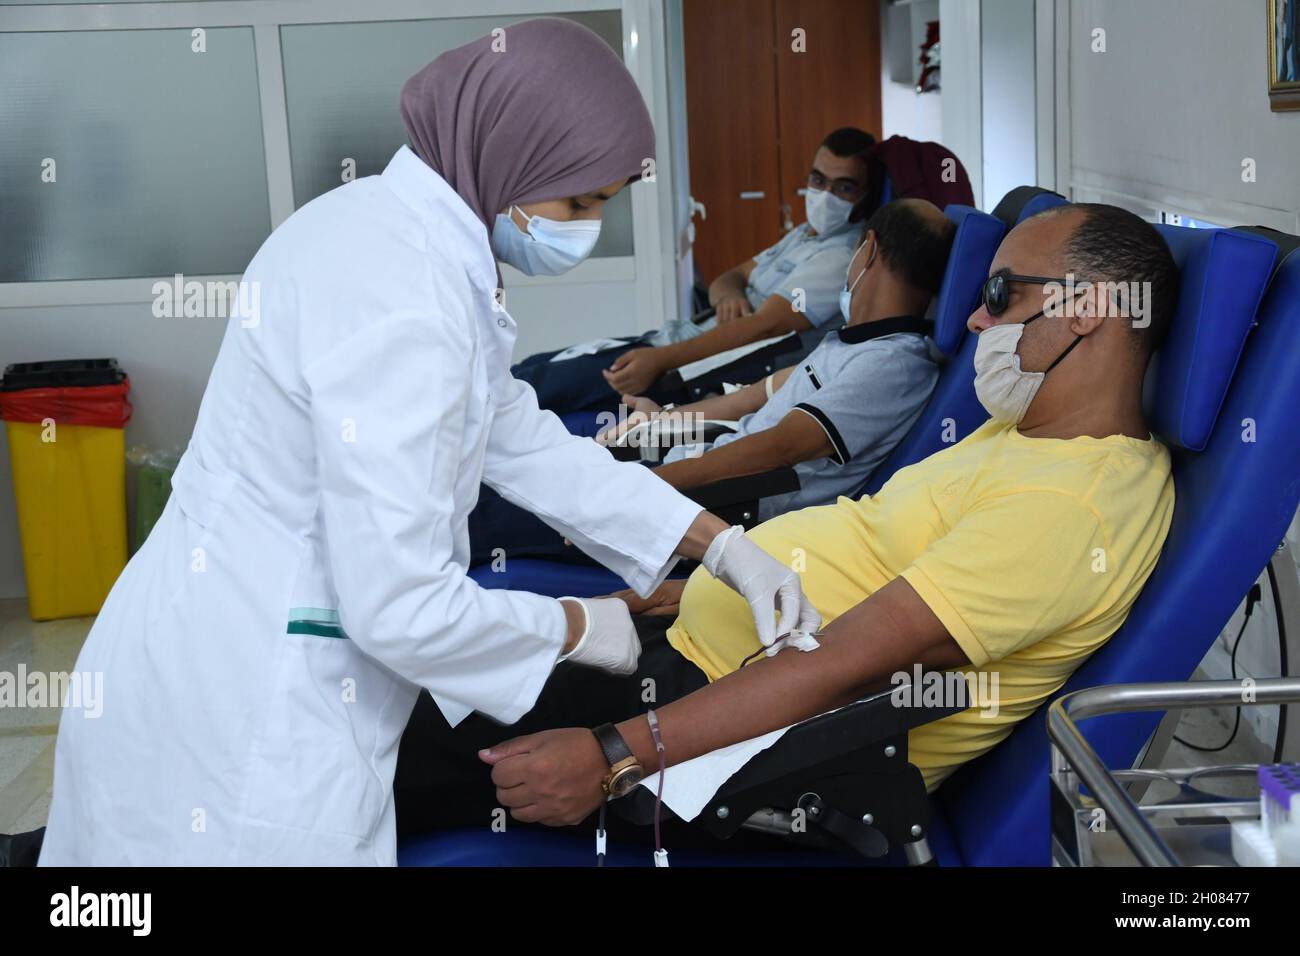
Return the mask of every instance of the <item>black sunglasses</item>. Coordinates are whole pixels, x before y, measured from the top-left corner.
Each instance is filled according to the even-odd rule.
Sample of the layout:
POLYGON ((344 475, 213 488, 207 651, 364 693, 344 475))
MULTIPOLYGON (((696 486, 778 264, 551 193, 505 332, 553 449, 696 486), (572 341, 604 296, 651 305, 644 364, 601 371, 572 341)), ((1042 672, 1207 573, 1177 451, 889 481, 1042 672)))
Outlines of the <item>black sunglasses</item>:
POLYGON ((982 287, 981 300, 988 313, 992 316, 1000 316, 1009 305, 1010 292, 1009 285, 1013 282, 1017 282, 1044 285, 1055 283, 1065 286, 1072 286, 1080 292, 1089 284, 1082 280, 1021 275, 1006 273, 999 273, 988 277, 982 287))

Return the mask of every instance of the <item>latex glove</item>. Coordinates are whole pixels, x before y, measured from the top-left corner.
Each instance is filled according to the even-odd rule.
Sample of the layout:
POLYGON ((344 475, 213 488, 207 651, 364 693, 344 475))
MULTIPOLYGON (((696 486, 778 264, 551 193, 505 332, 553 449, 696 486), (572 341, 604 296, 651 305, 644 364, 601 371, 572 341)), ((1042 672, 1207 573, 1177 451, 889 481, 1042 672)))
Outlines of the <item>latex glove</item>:
POLYGON ((702 563, 710 573, 742 595, 750 605, 760 640, 770 656, 786 645, 785 638, 793 631, 803 632, 800 640, 788 642, 802 650, 811 650, 820 645, 810 636, 821 627, 820 615, 803 594, 798 575, 745 537, 743 527, 736 525, 720 533, 705 551, 702 563), (775 610, 780 610, 780 631, 775 618, 775 610))
POLYGON ((641 648, 640 642, 625 602, 615 598, 591 599, 564 597, 560 601, 572 601, 581 606, 585 616, 584 630, 574 650, 559 659, 596 668, 615 674, 630 674, 635 672, 641 648))

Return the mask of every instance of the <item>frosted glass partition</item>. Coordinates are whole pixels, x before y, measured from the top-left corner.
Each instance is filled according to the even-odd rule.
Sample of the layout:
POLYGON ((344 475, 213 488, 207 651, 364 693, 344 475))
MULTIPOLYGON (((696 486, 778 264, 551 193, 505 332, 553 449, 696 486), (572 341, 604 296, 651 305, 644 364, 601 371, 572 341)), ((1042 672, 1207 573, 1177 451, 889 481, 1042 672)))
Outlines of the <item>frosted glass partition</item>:
MULTIPOLYGON (((440 53, 526 18, 521 16, 281 26, 281 41, 295 203, 298 207, 343 182, 345 164, 358 177, 378 174, 406 139, 398 105, 400 89, 407 78, 440 53)), ((593 256, 629 256, 634 253, 630 195, 625 189, 606 206, 601 235, 593 256)), ((593 11, 566 15, 592 29, 622 56, 622 25, 619 11, 593 11)))
POLYGON ((205 52, 193 52, 190 29, 0 34, 0 225, 0 282, 241 273, 271 228, 252 28, 208 28, 205 52))

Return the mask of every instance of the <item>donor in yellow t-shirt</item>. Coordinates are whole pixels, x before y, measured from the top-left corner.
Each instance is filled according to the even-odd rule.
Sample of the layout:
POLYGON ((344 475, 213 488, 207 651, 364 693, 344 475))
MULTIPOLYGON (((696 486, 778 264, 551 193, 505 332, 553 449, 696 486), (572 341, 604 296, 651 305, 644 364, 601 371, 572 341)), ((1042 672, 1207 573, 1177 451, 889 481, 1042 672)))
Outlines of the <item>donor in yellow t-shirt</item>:
MULTIPOLYGON (((908 582, 968 657, 972 668, 963 668, 972 708, 911 731, 908 753, 931 791, 961 764, 986 752, 1008 735, 1014 725, 1062 686, 1072 672, 1119 628, 1156 562, 1170 524, 1174 501, 1169 452, 1158 440, 1124 437, 1026 438, 1013 425, 990 421, 959 443, 897 473, 875 495, 787 513, 749 531, 751 540, 801 573, 802 587, 827 624, 900 575, 908 582)), ((683 591, 678 619, 668 633, 670 644, 716 681, 760 648, 750 609, 739 595, 699 569, 683 591)))

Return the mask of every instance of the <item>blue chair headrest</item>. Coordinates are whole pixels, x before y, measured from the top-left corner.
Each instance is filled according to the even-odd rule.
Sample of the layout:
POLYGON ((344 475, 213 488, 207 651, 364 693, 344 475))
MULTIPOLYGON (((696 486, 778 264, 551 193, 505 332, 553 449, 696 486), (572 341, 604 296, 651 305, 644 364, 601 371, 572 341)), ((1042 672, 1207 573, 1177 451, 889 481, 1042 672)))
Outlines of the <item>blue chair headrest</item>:
POLYGON ((1057 206, 1069 204, 1064 196, 1042 187, 1034 186, 1021 186, 1013 189, 997 204, 992 214, 1005 223, 1009 229, 1042 211, 1057 206))
POLYGON ((980 290, 987 276, 989 267, 1006 230, 1002 222, 969 206, 953 204, 945 208, 945 215, 957 227, 941 286, 934 307, 934 343, 945 355, 952 356, 957 352, 966 333, 966 322, 977 306, 980 290))
POLYGON ((1165 442, 1195 451, 1205 449, 1273 268, 1278 248, 1276 243, 1256 235, 1225 229, 1200 229, 1158 225, 1181 271, 1179 304, 1165 340, 1156 354, 1147 382, 1146 403, 1149 423, 1165 442))

